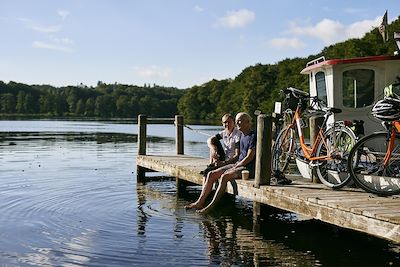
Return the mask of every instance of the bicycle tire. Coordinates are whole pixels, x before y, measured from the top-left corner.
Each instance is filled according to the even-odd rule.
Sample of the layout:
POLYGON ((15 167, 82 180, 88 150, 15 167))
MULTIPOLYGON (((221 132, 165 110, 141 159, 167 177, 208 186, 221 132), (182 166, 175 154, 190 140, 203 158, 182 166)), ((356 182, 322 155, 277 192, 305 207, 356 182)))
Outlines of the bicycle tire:
POLYGON ((328 152, 328 147, 332 158, 327 160, 320 160, 316 162, 316 173, 320 181, 327 186, 334 189, 338 189, 343 187, 351 181, 351 177, 348 171, 348 159, 351 149, 356 144, 356 137, 353 131, 349 127, 342 125, 335 125, 324 132, 323 136, 325 137, 324 142, 321 140, 317 146, 316 157, 326 156, 328 152))
POLYGON ((394 149, 388 167, 383 167, 383 160, 387 150, 387 146, 389 141, 387 132, 378 132, 364 137, 358 141, 350 152, 348 168, 351 175, 356 184, 361 188, 370 193, 385 196, 400 194, 400 136, 396 133, 394 149))
POLYGON ((284 173, 289 163, 294 151, 295 147, 295 130, 289 126, 287 126, 281 130, 276 139, 273 147, 272 160, 272 171, 278 171, 284 173))

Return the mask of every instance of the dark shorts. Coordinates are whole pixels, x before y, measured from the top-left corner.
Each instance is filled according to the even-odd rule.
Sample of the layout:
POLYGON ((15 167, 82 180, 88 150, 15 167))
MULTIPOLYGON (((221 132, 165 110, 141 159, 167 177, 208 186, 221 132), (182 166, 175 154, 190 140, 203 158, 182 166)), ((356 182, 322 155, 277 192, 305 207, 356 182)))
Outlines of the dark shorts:
MULTIPOLYGON (((223 171, 223 173, 232 172, 236 173, 235 174, 235 179, 241 178, 242 176, 241 172, 244 170, 247 170, 247 168, 243 166, 236 167, 235 164, 230 164, 223 166, 216 170, 223 171)), ((250 173, 251 175, 251 172, 250 173)))

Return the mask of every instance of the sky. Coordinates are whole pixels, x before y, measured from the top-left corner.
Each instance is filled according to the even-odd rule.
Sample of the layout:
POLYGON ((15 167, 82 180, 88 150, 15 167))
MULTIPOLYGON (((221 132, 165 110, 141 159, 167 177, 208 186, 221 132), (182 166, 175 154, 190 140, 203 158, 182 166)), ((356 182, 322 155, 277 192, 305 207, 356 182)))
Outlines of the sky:
POLYGON ((236 78, 244 68, 257 64, 274 64, 286 58, 303 57, 318 53, 326 46, 351 38, 358 38, 379 25, 387 9, 389 23, 400 15, 400 5, 397 0, 357 0, 353 1, 331 0, 229 0, 69 0, 0 0, 0 80, 6 82, 12 81, 30 84, 47 84, 55 86, 78 85, 96 86, 98 82, 137 85, 141 86, 145 84, 188 88, 216 79, 236 78))

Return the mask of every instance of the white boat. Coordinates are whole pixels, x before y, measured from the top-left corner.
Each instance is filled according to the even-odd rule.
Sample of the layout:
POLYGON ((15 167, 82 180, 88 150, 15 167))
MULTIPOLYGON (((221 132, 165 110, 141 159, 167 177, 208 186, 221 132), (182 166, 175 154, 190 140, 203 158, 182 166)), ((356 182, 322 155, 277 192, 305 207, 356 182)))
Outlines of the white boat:
POLYGON ((365 135, 378 130, 383 130, 380 121, 374 118, 371 114, 372 107, 375 102, 383 98, 384 88, 389 85, 398 82, 400 78, 400 56, 395 55, 393 56, 375 56, 345 59, 333 59, 327 60, 323 57, 318 58, 308 63, 301 73, 309 75, 309 91, 311 96, 317 96, 326 102, 328 107, 340 108, 343 112, 331 116, 330 122, 341 120, 364 120, 365 135))

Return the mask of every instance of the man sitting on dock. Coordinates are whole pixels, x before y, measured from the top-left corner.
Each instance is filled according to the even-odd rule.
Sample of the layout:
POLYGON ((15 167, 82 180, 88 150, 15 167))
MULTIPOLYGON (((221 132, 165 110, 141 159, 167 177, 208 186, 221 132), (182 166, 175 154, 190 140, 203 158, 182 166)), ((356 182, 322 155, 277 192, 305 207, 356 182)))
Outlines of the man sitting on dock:
POLYGON ((207 140, 207 144, 210 149, 210 163, 205 170, 200 173, 206 177, 209 171, 214 170, 222 166, 236 162, 239 156, 239 144, 241 133, 235 126, 235 122, 234 117, 230 114, 225 114, 222 118, 222 123, 224 127, 224 130, 215 135, 211 137, 207 140))
POLYGON ((240 154, 236 163, 229 164, 209 172, 201 193, 197 201, 196 201, 184 207, 187 208, 196 208, 200 213, 204 213, 214 207, 214 206, 223 195, 225 191, 228 181, 235 179, 240 178, 242 170, 249 170, 251 176, 254 177, 256 145, 256 135, 252 128, 251 118, 249 114, 242 112, 236 115, 236 123, 238 128, 241 133, 240 144, 240 154), (212 191, 213 184, 219 179, 219 184, 215 194, 211 202, 206 207, 205 204, 206 200, 212 191))

